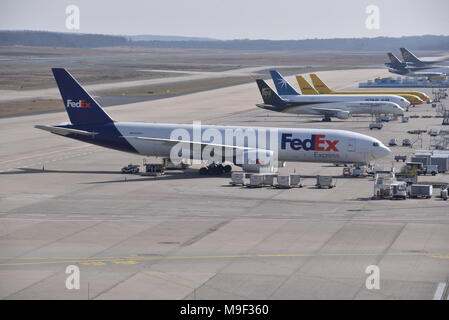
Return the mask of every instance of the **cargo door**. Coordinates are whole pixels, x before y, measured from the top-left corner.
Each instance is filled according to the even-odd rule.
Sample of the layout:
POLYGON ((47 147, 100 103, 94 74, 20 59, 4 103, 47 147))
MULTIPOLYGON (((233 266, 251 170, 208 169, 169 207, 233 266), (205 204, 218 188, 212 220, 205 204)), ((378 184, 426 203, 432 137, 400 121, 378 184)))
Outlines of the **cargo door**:
POLYGON ((356 148, 356 140, 354 139, 348 139, 347 150, 349 152, 355 152, 356 148))

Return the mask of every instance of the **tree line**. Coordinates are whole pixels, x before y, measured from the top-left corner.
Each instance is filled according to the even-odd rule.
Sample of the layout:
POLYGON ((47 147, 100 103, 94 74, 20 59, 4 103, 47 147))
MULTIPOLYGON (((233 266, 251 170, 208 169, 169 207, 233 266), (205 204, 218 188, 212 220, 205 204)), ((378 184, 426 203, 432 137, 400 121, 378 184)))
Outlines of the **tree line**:
POLYGON ((395 38, 391 37, 361 38, 310 39, 302 40, 252 40, 246 39, 222 40, 135 40, 139 37, 115 36, 111 35, 95 34, 65 33, 40 31, 0 31, 0 46, 13 46, 11 45, 87 48, 126 46, 156 48, 178 48, 201 49, 260 50, 338 50, 383 51, 395 50, 400 47, 406 47, 412 50, 449 50, 449 36, 439 35, 408 36, 395 38))

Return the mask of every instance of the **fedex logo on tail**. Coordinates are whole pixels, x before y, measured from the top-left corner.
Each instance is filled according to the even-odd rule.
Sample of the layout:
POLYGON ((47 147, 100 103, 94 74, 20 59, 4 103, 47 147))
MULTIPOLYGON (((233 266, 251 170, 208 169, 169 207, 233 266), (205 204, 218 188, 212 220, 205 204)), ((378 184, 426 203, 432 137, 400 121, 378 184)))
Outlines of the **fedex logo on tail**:
POLYGON ((67 108, 91 108, 91 104, 83 100, 75 101, 71 101, 73 100, 68 99, 66 104, 67 108))
POLYGON ((286 149, 288 144, 292 150, 298 150, 302 149, 306 151, 311 151, 309 150, 318 151, 330 151, 339 152, 337 145, 339 142, 339 140, 326 140, 326 135, 322 134, 313 134, 310 139, 306 139, 302 140, 298 138, 292 138, 292 134, 283 133, 281 137, 281 149, 286 149))

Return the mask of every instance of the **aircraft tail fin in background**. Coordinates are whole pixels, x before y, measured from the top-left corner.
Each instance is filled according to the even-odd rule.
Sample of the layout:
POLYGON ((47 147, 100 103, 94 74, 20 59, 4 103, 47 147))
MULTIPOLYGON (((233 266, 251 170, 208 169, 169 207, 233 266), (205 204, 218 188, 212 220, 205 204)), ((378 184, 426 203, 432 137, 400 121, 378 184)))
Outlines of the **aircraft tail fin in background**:
POLYGON ((60 93, 71 123, 75 125, 94 124, 101 124, 108 123, 113 121, 95 100, 89 95, 69 72, 62 68, 53 68, 52 70, 54 77, 59 89, 60 93))
POLYGON ((310 74, 310 77, 312 81, 313 85, 317 91, 321 94, 331 94, 334 92, 315 74, 310 74))
POLYGON ((316 95, 320 93, 314 88, 307 81, 303 76, 297 75, 296 78, 302 94, 307 95, 316 95))
POLYGON ((283 77, 280 73, 275 70, 270 70, 270 73, 273 81, 275 85, 277 91, 279 95, 299 95, 299 94, 283 77))
POLYGON ((406 62, 417 64, 422 64, 423 62, 419 59, 412 53, 407 49, 405 48, 400 48, 401 53, 404 60, 406 62))
POLYGON ((389 52, 387 54, 391 63, 394 65, 403 65, 403 61, 402 63, 393 53, 389 52))
POLYGON ((260 79, 256 79, 257 84, 258 86, 265 105, 268 105, 276 107, 283 106, 287 103, 279 96, 279 95, 270 88, 264 80, 260 79))

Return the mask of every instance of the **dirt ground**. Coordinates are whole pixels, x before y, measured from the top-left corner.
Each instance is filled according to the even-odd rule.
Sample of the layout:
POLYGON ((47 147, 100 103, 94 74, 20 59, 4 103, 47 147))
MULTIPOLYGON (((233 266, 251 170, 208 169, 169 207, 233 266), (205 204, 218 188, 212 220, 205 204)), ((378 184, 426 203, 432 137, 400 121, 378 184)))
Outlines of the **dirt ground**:
MULTIPOLYGON (((279 66, 278 70, 285 74, 302 73, 315 71, 375 67, 381 68, 386 59, 385 52, 337 51, 256 51, 192 49, 165 49, 124 47, 87 49, 12 46, 14 47, 0 47, 0 90, 24 90, 54 88, 55 84, 51 70, 52 67, 66 67, 83 85, 139 80, 157 79, 186 76, 185 71, 200 72, 220 72, 254 66, 279 66)), ((120 98, 121 103, 135 102, 135 98, 149 99, 160 98, 240 84, 254 80, 254 76, 233 76, 223 74, 223 76, 210 79, 171 82, 167 83, 117 89, 95 93, 101 97, 120 98), (126 97, 131 98, 127 102, 126 97)), ((61 100, 39 100, 35 100, 0 103, 0 117, 61 110, 61 100)), ((434 55, 440 52, 419 52, 420 55, 434 55)), ((258 72, 262 78, 267 78, 268 72, 258 72)))

